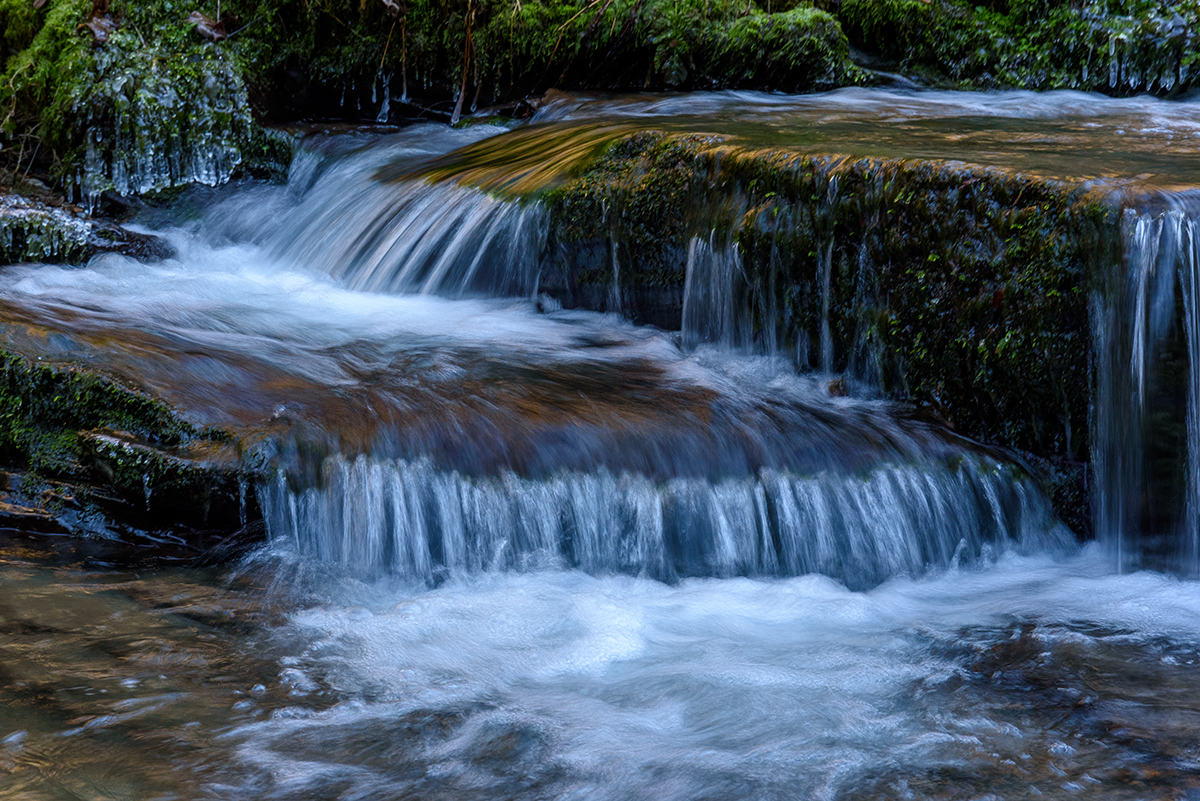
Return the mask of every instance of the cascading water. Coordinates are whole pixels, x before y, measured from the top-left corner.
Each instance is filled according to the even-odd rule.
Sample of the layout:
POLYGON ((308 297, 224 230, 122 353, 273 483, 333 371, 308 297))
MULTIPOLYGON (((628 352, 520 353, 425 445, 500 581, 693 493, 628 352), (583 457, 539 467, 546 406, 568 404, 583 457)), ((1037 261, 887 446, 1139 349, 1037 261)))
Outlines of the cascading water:
POLYGON ((1154 561, 1181 559, 1186 572, 1196 572, 1200 520, 1197 516, 1197 465, 1200 458, 1200 392, 1196 383, 1200 374, 1200 307, 1197 303, 1198 232, 1200 204, 1187 194, 1152 197, 1149 208, 1125 213, 1126 262, 1113 272, 1093 301, 1097 362, 1096 430, 1097 510, 1100 538, 1112 545, 1125 567, 1136 567, 1144 552, 1154 561))
POLYGON ((403 175, 404 165, 429 157, 429 150, 406 137, 400 149, 378 145, 310 176, 322 159, 318 154, 304 154, 308 164, 294 169, 291 185, 309 197, 322 197, 322 203, 300 203, 292 208, 292 218, 273 235, 269 245, 280 260, 308 265, 336 277, 349 288, 370 292, 433 294, 444 296, 531 297, 537 286, 538 257, 544 240, 544 222, 540 207, 500 201, 476 189, 458 186, 452 182, 430 183, 417 179, 379 180, 379 172, 386 167, 403 175))
MULTIPOLYGON (((884 306, 873 249, 836 242, 832 207, 872 192, 855 242, 881 237, 886 180, 824 186, 804 209, 730 209, 761 238, 753 254, 726 219, 688 232, 678 268, 685 273, 679 334, 557 305, 540 278, 551 244, 547 209, 464 186, 446 153, 499 131, 418 126, 389 139, 316 138, 297 156, 289 186, 228 189, 182 227, 165 230, 176 255, 150 264, 109 254, 81 267, 10 266, 0 284, 2 346, 49 360, 76 360, 137 382, 198 421, 232 430, 261 476, 255 488, 270 540, 231 572, 80 567, 92 542, 6 548, 0 567, 0 659, 10 680, 0 690, 0 793, 38 797, 501 799, 757 798, 1188 797, 1200 769, 1199 610, 1193 582, 1146 572, 1116 574, 1103 548, 1077 546, 1020 464, 896 403, 854 396, 881 369, 871 312, 884 306), (803 288, 807 317, 787 319, 786 266, 770 243, 804 235, 814 243, 815 280, 803 288), (755 284, 745 265, 765 254, 768 280, 755 284)), ((1183 199, 1127 215, 1128 269, 1095 288, 1096 454, 1103 539, 1196 531, 1198 288, 1194 213, 1183 199), (1155 451, 1166 420, 1186 442, 1155 451), (1162 471, 1183 467, 1174 485, 1159 484, 1162 471)), ((846 92, 825 99, 735 95, 695 101, 791 109, 808 127, 821 102, 860 138, 896 96, 846 92)), ((970 109, 1037 107, 1018 133, 1061 130, 1047 106, 1082 101, 931 94, 924 102, 937 135, 970 109)), ((618 211, 597 271, 623 293, 618 211)), ((613 101, 614 117, 645 101, 613 101)))
POLYGON ((387 571, 418 580, 543 564, 561 564, 594 573, 623 572, 669 581, 689 576, 790 576, 817 573, 838 578, 854 588, 874 585, 894 575, 919 574, 930 566, 960 565, 1013 549, 1048 552, 1069 550, 1070 535, 1049 523, 1048 511, 1033 485, 1015 480, 1008 469, 966 461, 947 469, 925 465, 883 465, 863 476, 821 475, 807 478, 768 469, 751 478, 720 481, 678 478, 659 484, 640 475, 596 472, 532 480, 509 474, 482 480, 439 471, 427 463, 382 462, 361 456, 351 462, 335 456, 323 464, 322 486, 295 491, 283 473, 259 494, 272 534, 309 555, 367 574, 387 571))

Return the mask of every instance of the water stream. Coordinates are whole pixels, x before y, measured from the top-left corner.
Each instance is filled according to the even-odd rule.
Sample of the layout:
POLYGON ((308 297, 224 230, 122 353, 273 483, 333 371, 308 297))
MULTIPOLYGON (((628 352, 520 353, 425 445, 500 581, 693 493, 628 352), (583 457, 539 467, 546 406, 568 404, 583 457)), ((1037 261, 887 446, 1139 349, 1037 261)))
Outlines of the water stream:
POLYGON ((142 222, 172 243, 174 256, 151 264, 111 254, 78 266, 13 265, 0 272, 0 344, 36 358, 84 363, 146 386, 196 422, 235 430, 264 471, 257 492, 269 539, 242 563, 217 569, 155 563, 120 543, 61 540, 0 531, 0 793, 16 798, 678 799, 771 798, 1200 798, 1200 592, 1188 573, 1200 528, 1200 309, 1195 210, 1182 187, 1200 184, 1194 104, 1052 95, 911 94, 851 91, 800 99, 751 94, 551 100, 532 126, 412 127, 392 136, 328 135, 307 141, 285 186, 247 184, 195 196, 142 222), (563 309, 539 292, 546 210, 512 193, 557 181, 605 141, 649 125, 813 152, 947 158, 1083 182, 1126 203, 1127 256, 1093 298, 1098 542, 1084 546, 1057 520, 1022 464, 900 404, 845 390, 824 335, 807 355, 756 340, 738 303, 739 254, 713 236, 691 240, 680 332, 635 325, 615 314, 563 309), (1169 551, 1179 574, 1136 570, 1169 551))

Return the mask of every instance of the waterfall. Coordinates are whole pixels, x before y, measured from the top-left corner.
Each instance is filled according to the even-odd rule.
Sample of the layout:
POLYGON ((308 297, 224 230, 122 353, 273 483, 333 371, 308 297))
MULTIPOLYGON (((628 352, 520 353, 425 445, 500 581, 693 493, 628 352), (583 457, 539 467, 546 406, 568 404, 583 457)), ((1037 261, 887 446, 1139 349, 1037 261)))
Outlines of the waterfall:
POLYGON ((1165 196, 1153 199, 1157 207, 1125 212, 1126 259, 1111 276, 1103 276, 1093 302, 1096 373, 1094 459, 1098 484, 1095 499, 1098 538, 1110 545, 1123 567, 1137 567, 1145 557, 1154 562, 1180 560, 1188 573, 1200 568, 1200 378, 1200 310, 1197 266, 1200 261, 1200 208, 1195 197, 1165 196))
MULTIPOLYGON (((468 409, 441 387, 431 394, 448 414, 414 416, 409 390, 397 385, 364 405, 363 439, 327 449, 320 480, 299 481, 289 467, 262 492, 272 531, 314 553, 364 569, 386 569, 432 581, 440 572, 514 565, 538 552, 593 571, 617 570, 662 576, 790 573, 816 570, 854 581, 851 574, 880 578, 949 563, 964 530, 972 543, 1024 541, 969 493, 951 492, 942 477, 948 459, 963 457, 978 476, 993 470, 949 448, 930 456, 921 442, 875 452, 862 444, 863 423, 828 414, 829 394, 907 395, 912 358, 963 305, 973 308, 978 343, 939 342, 921 381, 956 358, 975 359, 964 371, 993 370, 1010 334, 1041 327, 1041 315, 1079 314, 1071 306, 1038 306, 1043 287, 1061 296, 1085 279, 1080 245, 1024 284, 1009 275, 1009 233, 1040 213, 1005 176, 973 172, 936 252, 912 253, 903 226, 942 215, 939 181, 964 179, 958 169, 834 157, 789 163, 806 181, 796 197, 753 197, 738 187, 684 221, 682 238, 647 257, 622 226, 629 215, 618 195, 600 206, 609 225, 574 251, 564 244, 562 210, 535 197, 517 201, 506 195, 504 150, 470 130, 445 133, 471 148, 452 155, 423 141, 419 130, 363 147, 298 157, 288 191, 295 201, 261 243, 276 259, 334 277, 347 291, 384 295, 530 299, 549 291, 542 318, 568 320, 557 301, 637 316, 643 282, 679 327, 677 365, 626 376, 609 396, 597 387, 625 373, 598 366, 562 371, 481 349, 458 366, 489 363, 503 368, 504 390, 488 376, 463 395, 479 402, 468 409), (683 381, 679 397, 657 394, 666 373, 677 377, 714 352, 788 357, 800 370, 820 369, 823 398, 777 400, 759 375, 745 397, 737 376, 724 375, 719 389, 683 381), (936 496, 972 519, 943 524, 921 516, 911 496, 884 493, 885 477, 909 470, 929 472, 936 496), (822 527, 815 501, 807 502, 809 529, 788 522, 786 499, 804 495, 833 508, 870 508, 871 515, 822 527), (799 432, 816 420, 830 422, 827 440, 760 449, 763 430, 785 443, 772 419, 799 432), (580 497, 607 493, 592 510, 626 556, 606 552, 582 530, 580 497), (920 558, 877 556, 846 568, 847 553, 867 553, 848 530, 892 553, 921 554, 920 558), (785 556, 842 537, 841 558, 785 556), (537 507, 542 533, 535 536, 513 522, 517 508, 537 507), (746 543, 724 547, 731 526, 766 548, 751 558, 746 543), (584 264, 566 280, 553 270, 564 254, 579 254, 584 264), (465 184, 470 169, 481 169, 495 179, 489 192, 465 184), (697 553, 689 555, 678 534, 691 524, 697 553), (711 412, 719 407, 721 420, 744 422, 719 434, 711 412), (930 313, 905 319, 904 312, 925 302, 930 313), (361 544, 348 542, 356 528, 371 532, 361 544), (707 510, 685 525, 681 509, 707 510), (711 499, 735 497, 747 499, 729 508, 711 499), (673 414, 692 428, 672 428, 665 421, 673 414), (622 398, 646 400, 632 411, 622 398)), ((1200 558, 1200 382, 1189 369, 1200 349, 1195 214, 1179 197, 1125 215, 1126 260, 1114 275, 1096 277, 1092 303, 1094 402, 1092 418, 1096 531, 1127 566, 1184 555, 1193 569, 1200 558)), ((1083 411, 1063 407, 1066 435, 1034 433, 1053 455, 1068 452, 1083 411)), ((521 152, 517 172, 547 170, 558 154, 540 138, 521 152)), ((1036 366, 1052 391, 1068 364, 1057 349, 1036 366)), ((609 333, 590 331, 576 342, 583 350, 607 347, 609 333)), ((1065 241, 1077 230, 1048 214, 1045 231, 1065 241)), ((729 160, 705 167, 710 184, 737 171, 729 160)))
MULTIPOLYGON (((797 364, 831 373, 844 363, 869 379, 879 361, 868 325, 857 323, 877 301, 876 275, 867 243, 842 252, 834 209, 842 200, 837 176, 829 174, 813 206, 759 210, 743 224, 776 239, 814 238, 815 276, 800 286, 782 248, 769 247, 770 268, 749 273, 744 264, 736 226, 691 237, 687 245, 679 349, 664 336, 620 330, 553 310, 536 318, 555 329, 542 352, 498 351, 481 341, 441 365, 455 364, 452 382, 439 372, 406 374, 399 361, 376 378, 357 444, 331 430, 317 460, 278 453, 273 476, 257 492, 271 536, 304 554, 364 574, 389 573, 427 584, 456 573, 514 569, 550 562, 598 574, 618 572, 670 580, 694 576, 791 576, 822 572, 857 588, 1016 550, 1063 550, 1073 541, 1022 469, 951 440, 889 406, 836 397, 825 381, 801 380, 774 358, 754 369, 753 354, 778 355, 793 347, 797 364), (797 290, 810 316, 793 315, 797 290)), ((312 265, 352 293, 531 298, 537 293, 550 213, 537 202, 516 202, 410 168, 422 158, 365 148, 330 164, 312 156, 297 159, 290 192, 303 198, 264 244, 283 262, 312 265)), ((611 291, 601 300, 610 311, 622 309, 622 240, 609 243, 611 291)))
MULTIPOLYGON (((546 234, 546 214, 540 205, 505 200, 451 180, 435 181, 415 173, 451 144, 467 144, 496 131, 455 131, 444 137, 430 126, 365 145, 351 137, 311 140, 294 159, 284 202, 277 195, 265 200, 256 194, 234 198, 210 214, 206 223, 228 237, 260 239, 275 260, 333 276, 349 289, 386 294, 430 294, 445 297, 532 297, 537 289, 540 257, 546 234), (265 228, 254 223, 270 211, 280 224, 265 228)), ((390 77, 381 77, 387 106, 390 77)))
POLYGON ((340 564, 359 573, 390 572, 423 582, 456 573, 561 563, 595 573, 621 572, 667 580, 690 576, 791 576, 818 573, 838 578, 853 587, 872 586, 894 575, 917 575, 930 567, 944 567, 1015 549, 1029 551, 1066 550, 1073 537, 1052 518, 1037 490, 1007 467, 984 460, 964 459, 953 464, 890 464, 858 476, 829 471, 807 477, 778 469, 716 482, 682 477, 660 483, 639 475, 603 471, 564 473, 544 479, 526 479, 512 473, 477 478, 438 469, 429 462, 334 456, 326 460, 319 486, 293 487, 283 472, 260 488, 260 501, 272 535, 323 561, 340 564))
POLYGON ((324 208, 281 247, 283 258, 316 264, 351 288, 371 292, 442 295, 447 297, 480 296, 532 296, 536 291, 538 256, 545 230, 541 208, 499 200, 480 191, 448 184, 409 183, 376 186, 367 191, 382 202, 372 202, 361 193, 347 193, 342 200, 324 208))
POLYGON ((736 243, 724 246, 715 245, 715 233, 707 239, 693 237, 689 242, 681 323, 682 340, 686 347, 694 348, 702 344, 716 344, 731 350, 755 350, 755 337, 752 322, 746 306, 747 282, 736 243))

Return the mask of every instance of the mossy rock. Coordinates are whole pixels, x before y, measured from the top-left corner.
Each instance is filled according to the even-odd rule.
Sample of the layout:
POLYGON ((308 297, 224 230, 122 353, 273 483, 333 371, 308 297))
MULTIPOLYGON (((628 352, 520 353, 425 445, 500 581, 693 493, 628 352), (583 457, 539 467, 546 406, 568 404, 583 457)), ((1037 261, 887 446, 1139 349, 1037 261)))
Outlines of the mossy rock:
MULTIPOLYGON (((133 197, 191 183, 216 185, 243 171, 277 172, 292 156, 286 142, 267 134, 254 119, 245 80, 246 66, 238 45, 205 41, 187 21, 188 7, 166 0, 141 4, 116 2, 104 20, 108 28, 96 36, 84 25, 99 18, 86 0, 54 0, 33 14, 21 15, 22 31, 4 64, 4 79, 0 84, 0 107, 7 110, 2 133, 28 157, 35 151, 69 195, 82 198, 94 206, 104 192, 133 197)), ((0 11, 16 18, 16 12, 3 5, 0 11)))
POLYGON ((773 14, 752 13, 740 18, 717 37, 713 62, 710 71, 716 84, 729 87, 765 89, 790 92, 833 88, 867 80, 867 75, 852 65, 849 59, 848 44, 836 19, 828 13, 812 7, 800 7, 773 14))
POLYGON ((74 367, 39 364, 15 353, 0 351, 0 469, 20 472, 35 490, 54 484, 56 497, 70 499, 71 514, 87 513, 115 516, 112 524, 100 527, 113 530, 166 531, 184 536, 199 530, 238 530, 252 521, 245 494, 249 475, 243 469, 237 443, 223 431, 195 429, 162 402, 96 373, 74 367))
POLYGON ((618 141, 588 171, 546 196, 552 219, 542 287, 567 305, 618 310, 639 321, 680 329, 688 263, 698 247, 736 253, 738 267, 728 291, 751 334, 739 345, 791 354, 802 367, 828 367, 886 395, 927 405, 972 438, 1050 456, 1081 458, 1087 455, 1090 333, 1087 304, 1093 265, 1120 257, 1120 215, 1073 185, 958 164, 813 156, 736 148, 710 137, 642 133, 618 141))
POLYGON ((836 14, 851 42, 896 68, 916 74, 933 84, 968 88, 1080 89, 1120 96, 1148 92, 1161 95, 1175 94, 1196 84, 1200 54, 1200 5, 1174 0, 1088 0, 1084 2, 1008 0, 980 3, 952 0, 843 0, 836 14))

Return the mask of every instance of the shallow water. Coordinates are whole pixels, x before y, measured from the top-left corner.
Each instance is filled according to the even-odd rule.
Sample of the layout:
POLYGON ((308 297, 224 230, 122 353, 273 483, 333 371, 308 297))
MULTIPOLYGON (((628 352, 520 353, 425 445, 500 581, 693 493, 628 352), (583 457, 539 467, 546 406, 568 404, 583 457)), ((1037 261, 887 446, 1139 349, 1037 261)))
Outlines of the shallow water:
POLYGON ((869 397, 845 397, 837 375, 797 375, 789 362, 711 347, 607 315, 562 310, 538 295, 539 208, 492 198, 457 181, 430 185, 407 175, 501 176, 499 189, 557 181, 574 160, 628 129, 655 127, 723 135, 745 144, 869 156, 943 157, 1106 184, 1196 182, 1194 103, 1104 100, 1074 93, 987 95, 848 91, 803 98, 743 93, 622 99, 552 98, 533 127, 414 128, 392 137, 331 136, 309 141, 285 187, 243 186, 195 198, 143 221, 174 244, 175 256, 152 265, 109 255, 81 268, 11 266, 0 272, 0 343, 39 359, 87 363, 155 391, 195 422, 235 429, 267 473, 257 489, 271 539, 241 564, 220 569, 169 567, 116 544, 0 535, 0 794, 10 798, 286 799, 1165 798, 1200 798, 1200 583, 1147 572, 1119 574, 1111 552, 1076 545, 1016 464, 902 407, 869 397))
POLYGON ((1035 92, 935 92, 892 90, 845 89, 832 92, 800 96, 745 92, 605 98, 570 95, 552 96, 534 121, 610 121, 631 117, 639 128, 664 127, 668 130, 691 130, 731 135, 745 145, 864 157, 955 160, 1063 179, 1138 179, 1163 187, 1193 187, 1200 183, 1200 165, 1194 155, 1200 140, 1200 100, 1164 101, 1148 96, 1120 99, 1073 91, 1035 92))
POLYGON ((233 572, 122 569, 126 555, 66 543, 55 549, 8 536, 0 569, 3 683, 0 719, 0 791, 11 798, 669 798, 1179 798, 1200 791, 1200 625, 1197 585, 1147 573, 1112 575, 1107 558, 1091 550, 1062 559, 1006 557, 984 568, 895 580, 859 593, 818 575, 780 580, 692 579, 673 585, 627 576, 592 576, 547 564, 524 571, 457 576, 433 590, 335 575, 279 550, 233 572))

